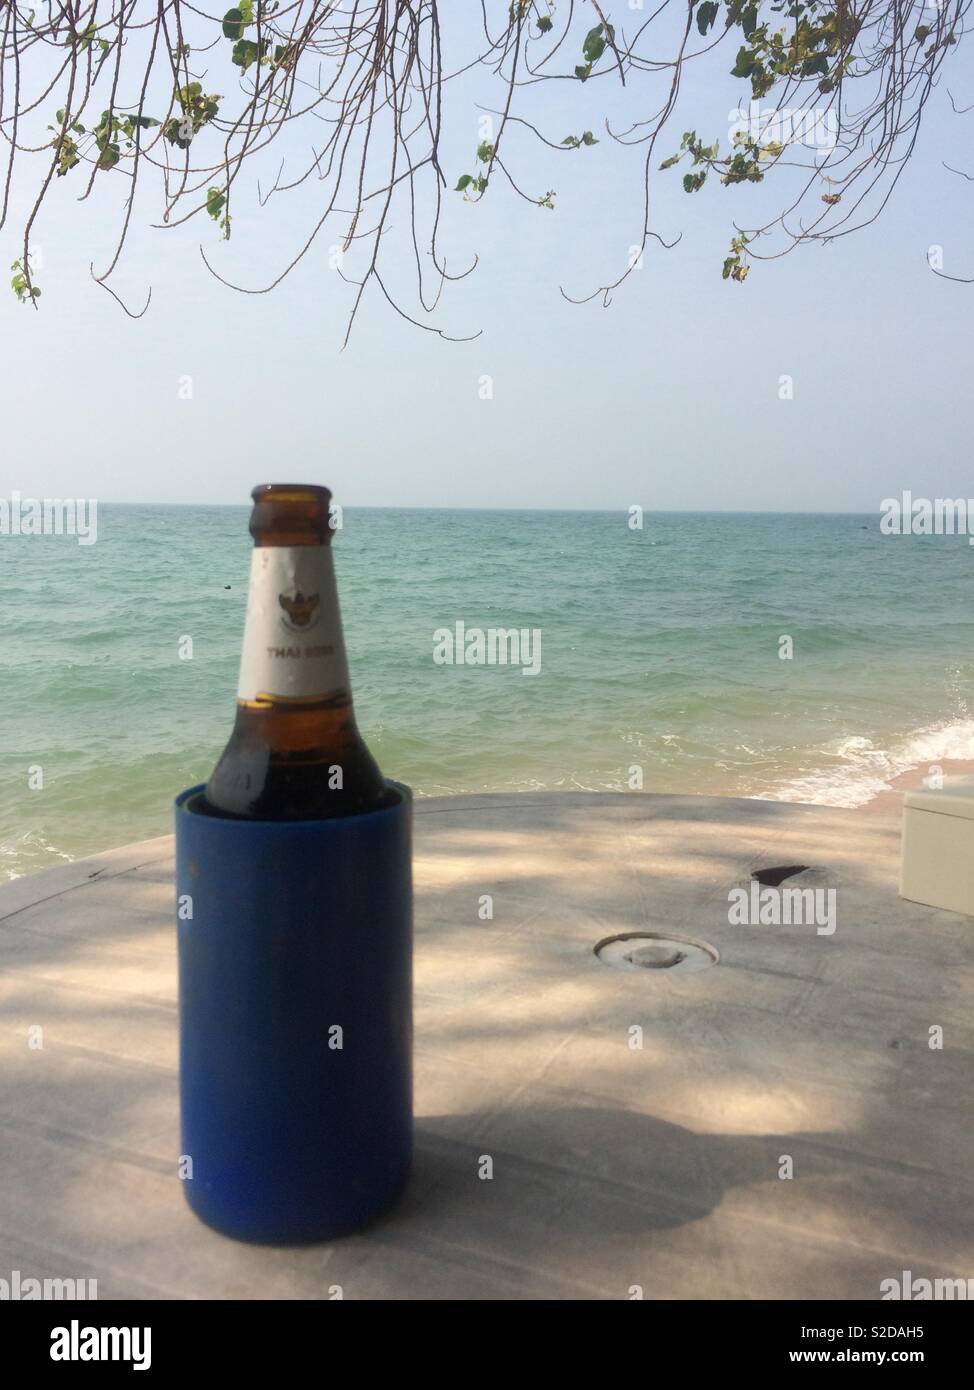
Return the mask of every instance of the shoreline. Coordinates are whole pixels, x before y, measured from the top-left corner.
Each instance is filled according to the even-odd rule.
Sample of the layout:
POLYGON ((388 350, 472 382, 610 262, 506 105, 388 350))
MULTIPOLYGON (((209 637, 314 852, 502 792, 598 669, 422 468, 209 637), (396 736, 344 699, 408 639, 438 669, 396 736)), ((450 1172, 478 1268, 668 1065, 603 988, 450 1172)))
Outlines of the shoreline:
MULTIPOLYGON (((891 779, 888 787, 874 796, 870 801, 855 809, 871 816, 897 817, 902 813, 904 792, 925 788, 931 772, 931 766, 918 766, 902 773, 891 779)), ((954 759, 944 759, 935 765, 942 770, 945 783, 964 777, 974 776, 974 760, 954 759)))
MULTIPOLYGON (((892 777, 886 786, 867 801, 853 807, 821 801, 808 801, 768 797, 743 797, 733 794, 693 793, 689 794, 716 800, 733 799, 753 801, 759 804, 812 806, 898 822, 902 818, 904 792, 925 787, 934 766, 941 770, 945 783, 964 777, 974 777, 974 759, 943 759, 938 763, 914 767, 892 777)), ((84 854, 72 855, 60 853, 50 862, 20 871, 10 871, 0 879, 0 884, 7 884, 28 879, 45 872, 103 854, 127 849, 132 844, 149 842, 143 837, 89 849, 84 854)), ((556 789, 539 788, 506 793, 514 798, 558 794, 556 789)), ((458 801, 496 793, 457 793, 447 796, 439 792, 433 799, 458 801)), ((627 794, 618 792, 590 793, 585 794, 614 796, 627 794)), ((418 805, 429 798, 420 796, 416 798, 418 805)), ((579 794, 566 789, 564 795, 579 794)), ((160 831, 163 837, 169 831, 160 831)))

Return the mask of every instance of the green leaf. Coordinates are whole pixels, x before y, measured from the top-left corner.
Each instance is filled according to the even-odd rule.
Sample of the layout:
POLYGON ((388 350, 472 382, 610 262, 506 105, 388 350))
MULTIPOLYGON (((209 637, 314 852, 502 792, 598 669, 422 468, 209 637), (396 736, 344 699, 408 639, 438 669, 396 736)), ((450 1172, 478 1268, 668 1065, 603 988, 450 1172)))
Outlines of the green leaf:
POLYGON ((756 65, 753 57, 751 53, 746 47, 742 46, 738 52, 736 62, 734 67, 731 71, 731 75, 738 77, 745 78, 750 76, 756 65))
POLYGON ((561 143, 566 147, 574 149, 583 146, 592 146, 599 143, 591 131, 584 131, 581 137, 571 135, 563 139, 561 143))
POLYGON ((540 33, 548 33, 553 27, 553 20, 548 16, 543 16, 538 18, 537 22, 537 26, 540 33))
POLYGON ((473 177, 466 174, 461 176, 456 186, 454 191, 464 191, 473 181, 473 177))
POLYGON ((236 43, 232 51, 232 62, 245 71, 255 62, 259 60, 259 52, 257 44, 251 40, 243 39, 236 43))
POLYGON ((719 10, 719 4, 714 0, 707 0, 698 7, 696 20, 699 33, 704 36, 715 21, 719 10))
POLYGON ((606 41, 602 36, 604 26, 600 23, 588 32, 583 43, 583 56, 590 67, 602 56, 606 46, 606 41))
POLYGON ((100 169, 109 169, 119 162, 120 154, 117 145, 107 145, 102 150, 99 156, 96 167, 100 169))
POLYGON ((676 164, 680 161, 681 155, 678 153, 663 161, 659 167, 660 170, 664 170, 669 168, 676 164))
POLYGON ((757 4, 751 4, 744 9, 741 15, 740 25, 745 37, 750 39, 757 27, 757 4))
POLYGON ((232 8, 224 15, 222 26, 224 36, 228 39, 236 41, 242 38, 245 27, 244 17, 240 8, 232 8))
POLYGON ((583 82, 587 79, 591 71, 591 64, 584 65, 575 65, 575 75, 583 82))

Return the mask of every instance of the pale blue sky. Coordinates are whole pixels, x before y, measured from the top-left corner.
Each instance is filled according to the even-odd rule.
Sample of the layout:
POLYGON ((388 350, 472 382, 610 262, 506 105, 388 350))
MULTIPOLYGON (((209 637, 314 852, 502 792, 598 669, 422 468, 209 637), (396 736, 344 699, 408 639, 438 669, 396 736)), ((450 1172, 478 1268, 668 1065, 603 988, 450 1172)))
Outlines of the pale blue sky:
MULTIPOLYGON (((974 186, 946 172, 940 160, 965 167, 974 118, 953 115, 944 88, 937 94, 913 161, 880 224, 827 248, 810 247, 774 264, 756 265, 744 287, 722 282, 719 268, 734 217, 754 221, 771 193, 708 187, 692 197, 682 193, 679 171, 656 176, 657 229, 683 242, 670 253, 654 248, 608 309, 564 303, 557 286, 584 293, 625 260, 638 222, 640 152, 619 150, 599 130, 601 111, 622 109, 607 84, 535 89, 532 109, 555 138, 590 127, 603 138, 597 147, 562 156, 518 139, 526 187, 558 192, 556 213, 517 201, 499 177, 478 207, 448 194, 444 243, 457 267, 477 250, 479 270, 446 294, 438 325, 461 333, 484 329, 475 343, 450 344, 409 327, 370 294, 347 350, 340 351, 350 291, 326 265, 331 234, 273 295, 241 297, 211 279, 198 254, 201 240, 227 275, 255 284, 274 275, 313 219, 319 185, 255 211, 238 195, 233 240, 225 247, 202 219, 175 233, 150 230, 158 205, 145 199, 114 287, 134 304, 153 286, 150 312, 134 323, 88 277, 89 260, 103 261, 122 199, 121 179, 104 179, 99 200, 77 205, 67 178, 58 182, 40 221, 42 308, 36 314, 0 291, 0 389, 5 425, 0 494, 96 497, 103 501, 244 502, 254 482, 290 478, 323 481, 348 505, 595 507, 875 511, 882 498, 909 487, 918 497, 971 494, 970 440, 974 434, 971 336, 974 290, 935 279, 924 260, 930 244, 943 244, 947 271, 974 274, 974 186), (794 376, 794 401, 777 399, 780 374, 794 376), (483 374, 494 380, 494 399, 478 399, 483 374), (193 400, 178 399, 183 376, 193 377, 193 400)), ((663 155, 675 149, 687 125, 726 141, 727 114, 740 97, 729 47, 705 75, 688 84, 663 155)), ((483 77, 451 95, 443 158, 451 182, 474 165, 479 100, 491 92, 483 77)), ((960 106, 974 101, 974 72, 963 45, 948 80, 960 106)), ((398 230, 390 239, 389 278, 409 284, 398 230)), ((15 214, 1 234, 6 265, 19 253, 15 214)), ((29 189, 23 180, 15 187, 15 208, 23 208, 29 189)))

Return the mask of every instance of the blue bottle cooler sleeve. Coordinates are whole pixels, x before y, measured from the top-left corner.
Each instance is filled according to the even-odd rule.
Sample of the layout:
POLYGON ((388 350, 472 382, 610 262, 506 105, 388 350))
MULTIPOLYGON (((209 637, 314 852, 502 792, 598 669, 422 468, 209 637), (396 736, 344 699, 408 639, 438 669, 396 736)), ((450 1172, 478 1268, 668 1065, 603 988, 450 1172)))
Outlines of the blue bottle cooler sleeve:
POLYGON ((364 1225, 392 1202, 407 1180, 412 1148, 411 799, 409 788, 389 782, 389 803, 376 812, 324 821, 244 821, 199 813, 200 786, 184 792, 176 801, 177 922, 179 952, 181 1148, 184 1191, 191 1207, 203 1221, 230 1236, 255 1242, 289 1243, 328 1239, 364 1225))

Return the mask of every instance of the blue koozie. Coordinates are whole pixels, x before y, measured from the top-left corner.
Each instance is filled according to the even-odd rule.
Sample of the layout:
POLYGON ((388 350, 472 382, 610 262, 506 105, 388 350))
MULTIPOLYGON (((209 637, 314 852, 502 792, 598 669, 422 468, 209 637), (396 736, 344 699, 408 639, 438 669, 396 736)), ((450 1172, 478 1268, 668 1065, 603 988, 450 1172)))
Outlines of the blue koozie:
POLYGON ((208 815, 198 810, 202 786, 185 791, 176 800, 176 844, 182 1145, 185 1194, 192 1209, 206 1224, 242 1240, 276 1243, 321 1241, 361 1226, 389 1205, 408 1179, 412 1142, 411 1033, 411 793, 402 785, 388 782, 389 804, 375 812, 323 821, 248 821, 208 815))

